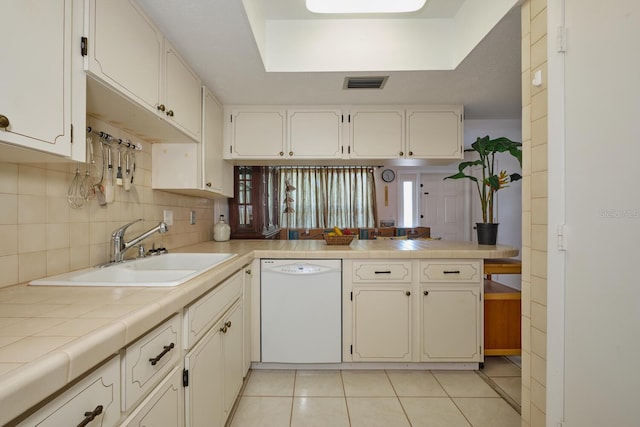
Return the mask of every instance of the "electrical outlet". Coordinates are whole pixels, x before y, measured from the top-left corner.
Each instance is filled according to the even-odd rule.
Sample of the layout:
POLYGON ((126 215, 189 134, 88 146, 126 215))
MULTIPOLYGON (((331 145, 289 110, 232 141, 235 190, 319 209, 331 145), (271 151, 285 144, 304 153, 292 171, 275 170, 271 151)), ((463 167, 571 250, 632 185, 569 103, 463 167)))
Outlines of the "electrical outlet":
POLYGON ((172 226, 173 224, 173 211, 171 210, 164 210, 163 215, 164 221, 168 226, 172 226))
POLYGON ((194 211, 190 211, 190 223, 191 225, 195 225, 196 223, 196 212, 194 211))

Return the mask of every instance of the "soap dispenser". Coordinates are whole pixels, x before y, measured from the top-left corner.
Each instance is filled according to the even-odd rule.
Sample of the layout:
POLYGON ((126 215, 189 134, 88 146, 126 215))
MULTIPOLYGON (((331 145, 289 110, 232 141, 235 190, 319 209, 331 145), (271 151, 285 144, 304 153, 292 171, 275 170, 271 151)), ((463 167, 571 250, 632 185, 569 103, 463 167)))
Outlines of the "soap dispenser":
POLYGON ((219 220, 214 227, 214 241, 228 241, 230 238, 230 226, 225 222, 224 215, 220 215, 219 220))

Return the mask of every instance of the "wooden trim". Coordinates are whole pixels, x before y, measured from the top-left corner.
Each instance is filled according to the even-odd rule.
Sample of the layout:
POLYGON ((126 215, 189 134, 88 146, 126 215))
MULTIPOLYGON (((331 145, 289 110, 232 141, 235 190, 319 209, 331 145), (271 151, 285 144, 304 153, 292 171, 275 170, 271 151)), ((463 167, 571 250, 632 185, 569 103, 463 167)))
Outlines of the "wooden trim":
POLYGON ((484 275, 501 274, 521 274, 521 260, 508 258, 499 258, 494 259, 484 259, 484 275))

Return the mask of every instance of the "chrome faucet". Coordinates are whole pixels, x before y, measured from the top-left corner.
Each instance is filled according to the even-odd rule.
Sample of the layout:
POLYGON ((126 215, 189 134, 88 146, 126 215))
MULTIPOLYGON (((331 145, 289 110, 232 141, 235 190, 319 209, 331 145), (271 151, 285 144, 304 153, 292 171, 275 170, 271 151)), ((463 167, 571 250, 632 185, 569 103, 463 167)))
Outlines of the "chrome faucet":
POLYGON ((134 238, 128 242, 125 242, 124 235, 128 227, 138 222, 143 221, 143 219, 137 219, 115 230, 112 234, 112 258, 111 263, 119 263, 123 261, 125 252, 145 239, 157 232, 162 234, 168 232, 168 227, 165 222, 161 222, 153 228, 134 238))

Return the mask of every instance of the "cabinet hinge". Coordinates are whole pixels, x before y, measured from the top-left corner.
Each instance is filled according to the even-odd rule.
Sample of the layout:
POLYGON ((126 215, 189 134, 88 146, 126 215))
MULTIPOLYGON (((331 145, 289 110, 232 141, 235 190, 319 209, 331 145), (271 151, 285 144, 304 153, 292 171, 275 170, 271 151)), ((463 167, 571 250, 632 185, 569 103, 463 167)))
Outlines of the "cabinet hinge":
POLYGON ((348 154, 350 154, 350 145, 348 148, 348 154))
POLYGON ((353 345, 350 345, 350 354, 353 354, 353 345))
POLYGON ((183 369, 183 377, 182 379, 183 383, 183 387, 188 387, 189 383, 188 378, 189 380, 189 375, 188 377, 189 372, 187 369, 183 369))
POLYGON ((353 292, 350 292, 350 300, 353 301, 353 292))
POLYGON ((83 57, 88 55, 88 41, 87 37, 81 37, 81 54, 83 57))
POLYGON ((70 142, 73 143, 74 141, 73 128, 73 124, 71 124, 70 127, 70 142))
POLYGON ((344 115, 341 115, 341 123, 344 123, 344 115))
POLYGON ((344 148, 345 147, 341 146, 341 154, 345 153, 344 152, 344 148))
POLYGON ((233 116, 231 113, 230 117, 230 121, 232 124, 233 120, 233 116))
POLYGON ((229 150, 230 154, 232 154, 232 145, 230 145, 230 149, 229 150))

